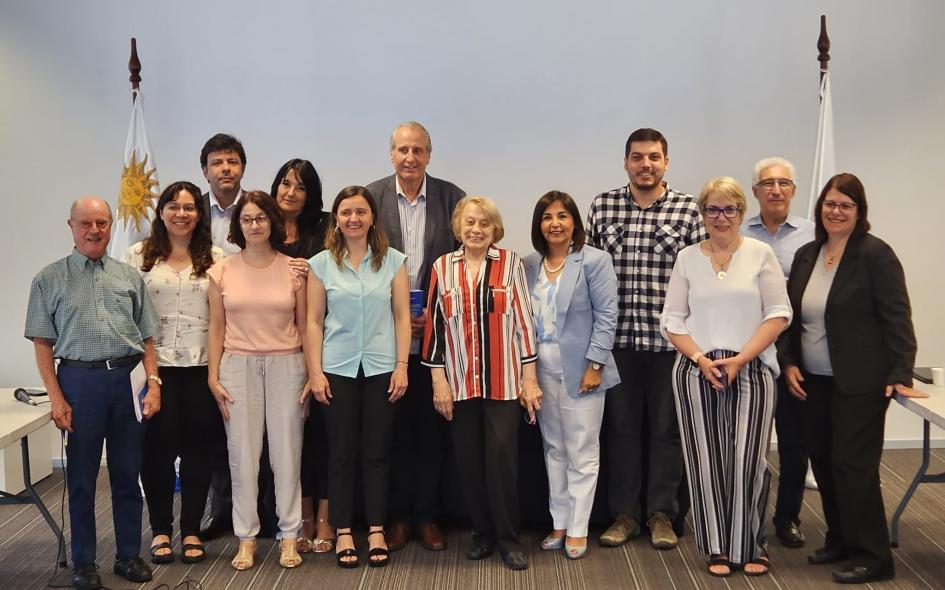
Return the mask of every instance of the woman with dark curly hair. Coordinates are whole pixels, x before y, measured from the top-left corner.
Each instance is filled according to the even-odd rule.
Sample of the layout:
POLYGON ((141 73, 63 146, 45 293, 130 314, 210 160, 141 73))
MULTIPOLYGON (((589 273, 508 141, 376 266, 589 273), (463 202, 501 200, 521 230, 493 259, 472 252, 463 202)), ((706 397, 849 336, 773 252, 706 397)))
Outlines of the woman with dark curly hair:
POLYGON ((204 548, 198 535, 210 481, 212 451, 224 438, 223 424, 207 384, 207 333, 210 316, 208 301, 209 278, 206 271, 222 256, 222 250, 212 246, 209 226, 198 200, 201 191, 190 182, 181 181, 170 184, 159 197, 150 237, 130 247, 123 259, 140 270, 161 320, 160 329, 154 338, 162 387, 162 410, 146 423, 141 474, 153 535, 150 560, 155 563, 168 563, 174 560, 171 543, 175 478, 174 462, 180 456, 181 503, 180 528, 183 563, 197 563, 205 558, 204 548))

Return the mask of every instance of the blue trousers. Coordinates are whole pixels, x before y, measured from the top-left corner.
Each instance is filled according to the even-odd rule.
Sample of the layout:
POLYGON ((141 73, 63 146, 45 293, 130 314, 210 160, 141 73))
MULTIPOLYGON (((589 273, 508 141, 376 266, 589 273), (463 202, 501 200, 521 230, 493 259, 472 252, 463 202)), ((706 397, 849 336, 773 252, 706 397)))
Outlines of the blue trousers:
POLYGON ((129 376, 133 366, 109 370, 59 366, 58 374, 59 383, 72 410, 72 433, 68 434, 66 448, 72 559, 75 566, 95 563, 96 553, 95 500, 96 482, 100 467, 103 443, 106 442, 107 462, 111 487, 112 509, 116 540, 116 559, 138 557, 140 553, 143 501, 138 483, 141 461, 143 425, 135 419, 129 376))

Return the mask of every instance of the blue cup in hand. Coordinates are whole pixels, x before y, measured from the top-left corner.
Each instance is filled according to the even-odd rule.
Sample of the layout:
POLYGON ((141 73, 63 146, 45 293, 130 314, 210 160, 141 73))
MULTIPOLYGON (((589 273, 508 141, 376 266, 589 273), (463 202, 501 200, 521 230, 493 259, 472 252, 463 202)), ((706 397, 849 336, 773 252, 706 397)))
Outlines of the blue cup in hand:
POLYGON ((418 317, 423 314, 424 300, 424 292, 421 290, 410 290, 410 306, 411 316, 418 317))

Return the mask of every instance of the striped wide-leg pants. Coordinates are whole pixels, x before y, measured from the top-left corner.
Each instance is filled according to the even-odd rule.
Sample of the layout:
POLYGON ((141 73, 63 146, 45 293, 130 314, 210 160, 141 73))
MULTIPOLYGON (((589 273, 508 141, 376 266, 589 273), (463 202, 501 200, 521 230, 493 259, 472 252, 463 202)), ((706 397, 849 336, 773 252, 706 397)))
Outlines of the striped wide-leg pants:
MULTIPOLYGON (((770 369, 756 358, 742 368, 733 382, 723 390, 716 391, 702 375, 698 366, 682 355, 678 355, 673 372, 673 387, 682 438, 684 459, 689 483, 697 545, 700 551, 708 555, 726 554, 734 564, 743 564, 766 553, 765 518, 770 476, 766 462, 776 398, 775 379, 770 369)), ((713 359, 732 357, 735 352, 715 350, 706 355, 713 359)))

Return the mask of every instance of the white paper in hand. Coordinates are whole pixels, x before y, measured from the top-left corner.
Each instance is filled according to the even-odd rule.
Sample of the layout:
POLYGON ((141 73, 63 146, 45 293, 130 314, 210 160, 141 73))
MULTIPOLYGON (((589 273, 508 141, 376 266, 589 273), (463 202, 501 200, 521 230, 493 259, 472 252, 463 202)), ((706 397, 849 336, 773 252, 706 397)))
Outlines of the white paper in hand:
POLYGON ((147 383, 147 374, 141 362, 139 362, 130 373, 130 380, 132 400, 136 418, 139 423, 142 422, 143 417, 142 412, 142 404, 143 398, 146 393, 147 383))

